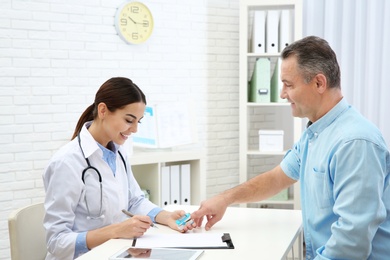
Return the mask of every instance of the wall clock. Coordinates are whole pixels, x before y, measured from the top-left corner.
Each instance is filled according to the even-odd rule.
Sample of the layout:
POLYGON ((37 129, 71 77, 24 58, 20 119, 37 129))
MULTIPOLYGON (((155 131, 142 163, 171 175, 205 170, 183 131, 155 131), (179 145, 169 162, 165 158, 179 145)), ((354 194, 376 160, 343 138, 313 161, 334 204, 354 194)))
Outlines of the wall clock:
POLYGON ((147 6, 140 2, 132 1, 123 3, 117 10, 115 17, 115 26, 118 33, 121 38, 126 42, 132 44, 139 44, 143 43, 148 40, 151 35, 153 31, 154 25, 153 17, 151 12, 147 6))

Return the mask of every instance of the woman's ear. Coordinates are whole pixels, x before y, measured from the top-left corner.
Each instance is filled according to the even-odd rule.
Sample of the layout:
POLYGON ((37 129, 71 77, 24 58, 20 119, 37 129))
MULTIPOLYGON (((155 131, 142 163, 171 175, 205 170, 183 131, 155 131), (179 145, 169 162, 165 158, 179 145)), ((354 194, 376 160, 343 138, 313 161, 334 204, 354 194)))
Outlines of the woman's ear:
POLYGON ((98 113, 98 117, 102 119, 106 116, 108 109, 105 103, 102 102, 98 104, 98 109, 97 107, 98 113))

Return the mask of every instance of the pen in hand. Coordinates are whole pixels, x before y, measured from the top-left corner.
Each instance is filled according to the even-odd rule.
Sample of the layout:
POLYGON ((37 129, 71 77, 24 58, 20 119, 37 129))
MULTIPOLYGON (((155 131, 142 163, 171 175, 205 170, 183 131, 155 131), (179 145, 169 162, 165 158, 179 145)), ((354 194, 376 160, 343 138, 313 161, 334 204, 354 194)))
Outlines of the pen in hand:
MULTIPOLYGON (((124 209, 122 209, 122 212, 126 215, 130 217, 133 217, 135 215, 131 213, 124 209)), ((158 228, 156 225, 154 225, 153 221, 150 225, 151 227, 158 228)))

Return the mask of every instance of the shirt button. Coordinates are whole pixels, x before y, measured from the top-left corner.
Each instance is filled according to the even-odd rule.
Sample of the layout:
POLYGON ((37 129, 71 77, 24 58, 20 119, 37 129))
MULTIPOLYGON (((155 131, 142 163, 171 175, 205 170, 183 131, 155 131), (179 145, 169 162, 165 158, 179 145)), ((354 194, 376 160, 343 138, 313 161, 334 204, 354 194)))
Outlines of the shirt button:
POLYGON ((316 133, 318 132, 314 133, 314 137, 317 138, 318 137, 318 133, 316 133))

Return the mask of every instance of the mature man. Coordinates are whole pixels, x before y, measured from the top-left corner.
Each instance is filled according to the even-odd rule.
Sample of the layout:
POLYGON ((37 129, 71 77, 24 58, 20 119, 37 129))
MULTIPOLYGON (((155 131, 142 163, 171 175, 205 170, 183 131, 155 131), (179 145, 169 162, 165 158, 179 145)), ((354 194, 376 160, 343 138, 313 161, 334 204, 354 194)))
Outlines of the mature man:
POLYGON ((227 207, 232 204, 264 200, 300 180, 301 192, 301 199, 307 259, 389 259, 390 252, 390 155, 386 145, 379 130, 348 104, 342 94, 340 84, 340 70, 335 53, 326 41, 318 37, 309 36, 295 42, 285 48, 282 53, 281 78, 284 86, 280 96, 290 102, 293 116, 309 118, 309 122, 299 141, 288 151, 280 164, 273 169, 201 203, 200 209, 191 214, 198 226, 202 225, 203 216, 207 216, 206 230, 209 229, 222 218, 227 207))

